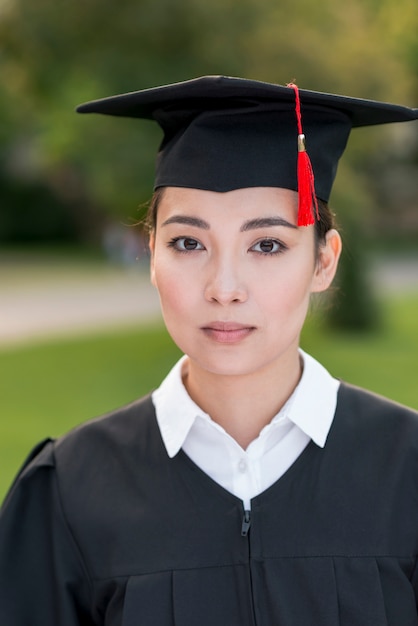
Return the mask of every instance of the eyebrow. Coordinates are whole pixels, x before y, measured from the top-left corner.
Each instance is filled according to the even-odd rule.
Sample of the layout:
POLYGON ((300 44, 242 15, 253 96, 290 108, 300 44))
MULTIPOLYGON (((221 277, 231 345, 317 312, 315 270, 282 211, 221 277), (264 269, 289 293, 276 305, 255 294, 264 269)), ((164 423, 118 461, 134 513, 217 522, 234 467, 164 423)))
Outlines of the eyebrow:
POLYGON ((184 215, 174 215, 168 219, 161 225, 164 226, 174 223, 192 226, 206 230, 210 230, 210 224, 204 220, 200 218, 184 215))
MULTIPOLYGON (((297 229, 297 226, 288 221, 283 218, 276 216, 270 217, 263 217, 251 219, 244 222, 240 228, 240 232, 246 232, 250 230, 276 226, 282 226, 294 229, 297 229)), ((206 230, 210 230, 210 224, 201 218, 184 215, 173 215, 161 225, 164 226, 171 224, 179 224, 192 226, 206 230)))
POLYGON ((282 226, 294 229, 297 229, 297 226, 288 221, 283 218, 276 216, 271 217, 264 217, 252 219, 244 222, 240 229, 241 232, 245 232, 250 230, 268 227, 277 226, 282 226))

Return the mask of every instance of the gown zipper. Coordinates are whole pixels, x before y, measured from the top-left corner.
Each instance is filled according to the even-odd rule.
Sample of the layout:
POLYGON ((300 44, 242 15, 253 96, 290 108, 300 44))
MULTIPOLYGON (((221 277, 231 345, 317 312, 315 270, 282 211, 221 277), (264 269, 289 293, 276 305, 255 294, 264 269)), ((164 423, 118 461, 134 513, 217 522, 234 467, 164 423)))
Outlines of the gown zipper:
POLYGON ((242 521, 241 530, 241 537, 247 537, 249 554, 248 572, 249 578, 249 590, 251 601, 252 612, 253 622, 254 626, 257 624, 257 620, 255 611, 254 600, 254 593, 252 576, 252 572, 250 544, 250 539, 248 536, 250 530, 251 522, 251 510, 244 510, 242 521))
POLYGON ((242 522, 241 531, 241 536, 247 536, 250 528, 251 522, 251 514, 250 510, 244 510, 244 514, 242 522))

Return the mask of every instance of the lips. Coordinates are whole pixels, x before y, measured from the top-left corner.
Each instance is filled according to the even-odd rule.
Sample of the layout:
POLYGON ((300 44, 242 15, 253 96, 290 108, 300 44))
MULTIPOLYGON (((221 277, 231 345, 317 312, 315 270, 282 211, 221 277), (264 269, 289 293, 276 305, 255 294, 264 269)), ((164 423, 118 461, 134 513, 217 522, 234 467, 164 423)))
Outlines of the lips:
POLYGON ((232 322, 228 322, 216 321, 217 322, 212 322, 202 327, 202 331, 211 339, 220 343, 236 343, 243 340, 255 331, 255 326, 232 322))

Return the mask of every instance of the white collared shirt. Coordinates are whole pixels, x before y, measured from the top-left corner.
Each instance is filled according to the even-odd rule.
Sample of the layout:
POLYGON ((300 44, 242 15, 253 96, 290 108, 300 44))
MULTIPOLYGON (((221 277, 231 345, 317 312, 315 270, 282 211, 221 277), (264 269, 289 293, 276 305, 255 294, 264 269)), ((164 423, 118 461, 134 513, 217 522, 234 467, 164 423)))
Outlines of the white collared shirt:
POLYGON ((182 368, 187 356, 179 360, 152 396, 161 435, 168 454, 171 459, 182 449, 197 466, 226 490, 243 500, 245 510, 250 508, 250 500, 278 480, 291 466, 312 439, 318 446, 324 447, 335 413, 339 381, 332 377, 323 366, 305 352, 299 351, 304 364, 301 380, 292 395, 271 422, 262 429, 258 437, 244 450, 228 433, 197 406, 188 394, 182 380, 182 368))

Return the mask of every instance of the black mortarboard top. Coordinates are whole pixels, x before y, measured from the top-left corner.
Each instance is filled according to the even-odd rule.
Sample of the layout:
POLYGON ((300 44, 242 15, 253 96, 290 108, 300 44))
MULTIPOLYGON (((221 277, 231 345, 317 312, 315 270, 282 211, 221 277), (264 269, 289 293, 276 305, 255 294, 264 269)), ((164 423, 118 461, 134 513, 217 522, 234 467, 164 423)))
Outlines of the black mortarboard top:
POLYGON ((300 177, 298 182, 298 136, 303 132, 306 137, 306 148, 312 164, 316 197, 328 201, 337 168, 338 161, 345 148, 351 128, 357 127, 418 119, 418 110, 391 104, 299 89, 293 85, 285 86, 238 78, 218 76, 207 76, 196 79, 119 95, 82 104, 76 110, 81 113, 98 113, 117 116, 156 120, 165 133, 157 156, 155 187, 168 186, 188 187, 223 192, 239 188, 259 186, 285 187, 300 192, 300 177), (300 98, 301 119, 297 120, 297 105, 300 98))

